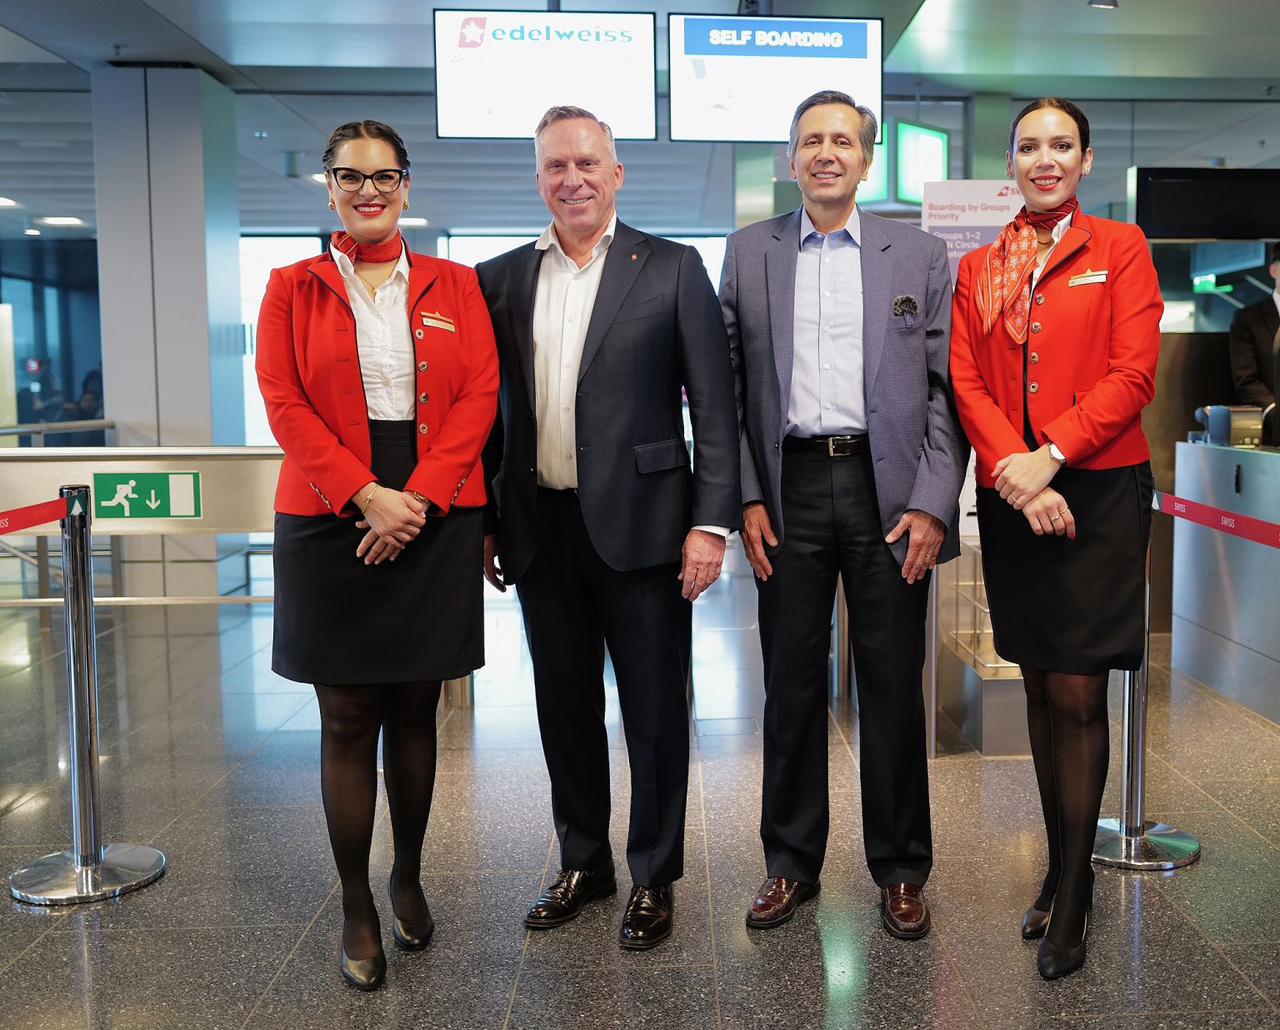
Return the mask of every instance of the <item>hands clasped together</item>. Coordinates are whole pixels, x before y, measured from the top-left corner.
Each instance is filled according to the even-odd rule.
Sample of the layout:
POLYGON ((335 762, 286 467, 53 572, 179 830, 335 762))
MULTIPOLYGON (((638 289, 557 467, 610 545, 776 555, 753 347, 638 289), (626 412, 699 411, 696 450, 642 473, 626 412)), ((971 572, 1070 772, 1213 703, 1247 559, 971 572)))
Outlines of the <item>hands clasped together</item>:
POLYGON ((361 518, 356 524, 357 528, 367 530, 356 550, 356 556, 363 559, 365 565, 376 565, 386 561, 394 561, 403 549, 417 537, 426 521, 426 504, 412 493, 383 488, 375 484, 365 500, 361 518))
POLYGON ((1061 466, 1058 460, 1051 456, 1047 446, 1042 446, 1035 451, 1015 453, 1005 457, 996 464, 994 471, 997 478, 995 486, 1001 497, 1026 517, 1033 531, 1038 535, 1054 534, 1072 539, 1076 538, 1076 524, 1067 502, 1060 493, 1048 485, 1061 466))

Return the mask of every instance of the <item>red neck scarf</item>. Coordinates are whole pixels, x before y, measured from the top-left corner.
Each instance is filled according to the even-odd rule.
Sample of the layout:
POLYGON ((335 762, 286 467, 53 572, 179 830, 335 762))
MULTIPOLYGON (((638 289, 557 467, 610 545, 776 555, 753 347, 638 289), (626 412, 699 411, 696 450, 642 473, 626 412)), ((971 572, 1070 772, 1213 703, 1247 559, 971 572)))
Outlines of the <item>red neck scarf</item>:
POLYGON ((404 250, 404 242, 401 234, 398 230, 391 238, 383 242, 371 244, 360 243, 343 230, 332 234, 331 241, 333 248, 344 254, 354 262, 376 264, 398 260, 404 250))
POLYGON ((976 301, 985 332, 991 332, 1003 314, 1004 325, 1011 338, 1018 343, 1026 341, 1030 308, 1031 278, 1037 259, 1037 228, 1052 228, 1079 209, 1077 198, 1073 196, 1061 205, 1047 212, 1029 212, 1025 205, 1010 223, 1003 227, 994 243, 989 248, 985 264, 979 273, 976 289, 976 301))

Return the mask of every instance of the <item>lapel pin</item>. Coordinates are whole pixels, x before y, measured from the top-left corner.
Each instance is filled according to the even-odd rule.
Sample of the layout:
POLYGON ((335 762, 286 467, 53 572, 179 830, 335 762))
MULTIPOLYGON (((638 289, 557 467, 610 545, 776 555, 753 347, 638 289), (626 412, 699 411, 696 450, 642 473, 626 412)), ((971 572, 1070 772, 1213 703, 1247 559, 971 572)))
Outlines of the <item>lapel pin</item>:
POLYGON ((631 256, 631 260, 634 261, 638 260, 638 255, 632 252, 631 256))

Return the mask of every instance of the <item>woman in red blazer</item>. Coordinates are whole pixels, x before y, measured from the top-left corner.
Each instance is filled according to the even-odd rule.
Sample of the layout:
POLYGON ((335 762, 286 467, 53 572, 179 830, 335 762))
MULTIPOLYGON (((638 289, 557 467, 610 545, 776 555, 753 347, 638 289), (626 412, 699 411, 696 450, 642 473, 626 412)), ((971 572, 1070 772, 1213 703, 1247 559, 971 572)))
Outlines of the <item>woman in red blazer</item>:
POLYGON ((367 870, 375 810, 378 736, 384 734, 383 766, 394 840, 394 863, 389 886, 395 941, 404 948, 425 947, 435 927, 419 882, 421 852, 435 778, 437 708, 442 681, 466 675, 483 664, 482 509, 486 499, 479 458, 496 413, 498 362, 490 319, 472 269, 407 251, 397 227, 409 204, 410 162, 398 133, 382 123, 364 120, 335 129, 322 158, 331 202, 344 225, 325 254, 272 272, 259 319, 257 369, 272 431, 285 453, 276 498, 273 670, 286 678, 315 684, 321 715, 322 790, 329 833, 343 892, 342 974, 353 987, 371 991, 383 981, 386 964, 367 870))
POLYGON ((1145 565, 1153 484, 1140 413, 1153 397, 1162 302, 1146 240, 1138 227, 1084 215, 1074 194, 1092 164, 1088 120, 1072 102, 1048 97, 1028 104, 1014 121, 1007 164, 1026 205, 993 244, 962 258, 954 297, 951 370, 959 417, 976 451, 982 560, 997 653, 1022 667, 1028 702, 1030 739, 1048 837, 1049 869, 1038 898, 1023 916, 1022 936, 1041 939, 1037 968, 1047 980, 1068 974, 1083 964, 1092 890, 1091 854, 1108 762, 1107 680, 1110 668, 1139 668, 1144 652, 1145 565))

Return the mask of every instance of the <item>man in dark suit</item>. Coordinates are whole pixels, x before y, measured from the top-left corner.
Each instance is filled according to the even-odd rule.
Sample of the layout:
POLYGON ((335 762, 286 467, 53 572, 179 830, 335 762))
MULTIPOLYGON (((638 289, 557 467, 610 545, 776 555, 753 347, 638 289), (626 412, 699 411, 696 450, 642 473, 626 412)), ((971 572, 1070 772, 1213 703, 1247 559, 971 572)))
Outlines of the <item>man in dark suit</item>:
POLYGON ((1234 316, 1230 329, 1229 346, 1237 403, 1244 405, 1256 405, 1263 408, 1274 440, 1277 418, 1275 408, 1277 384, 1275 380, 1276 370, 1276 351, 1280 334, 1280 241, 1271 245, 1269 272, 1277 286, 1272 295, 1258 303, 1239 309, 1234 316))
POLYGON ((747 912, 747 926, 764 929, 782 924, 818 890, 828 831, 826 674, 831 615, 838 576, 848 601, 859 707, 863 820, 867 862, 881 893, 882 922, 889 933, 908 940, 925 936, 931 920, 921 891, 931 867, 931 838, 921 681, 928 577, 936 562, 957 555, 958 499, 969 456, 949 387, 950 278, 944 243, 915 228, 858 211, 854 196, 872 160, 876 117, 845 94, 828 90, 802 101, 793 119, 788 154, 805 203, 795 212, 748 226, 729 237, 720 292, 738 390, 744 515, 743 543, 758 580, 760 634, 765 665, 764 784, 761 827, 768 877, 747 912))
POLYGON ((674 880, 681 878, 689 748, 686 688, 691 632, 691 602, 719 576, 728 532, 741 526, 737 428, 727 341, 714 291, 696 250, 639 232, 616 219, 615 196, 624 179, 609 127, 581 108, 559 107, 546 112, 535 134, 538 187, 553 220, 539 240, 478 266, 481 286, 493 318, 501 363, 500 415, 484 459, 491 492, 485 543, 485 576, 497 589, 516 583, 533 663, 538 714, 562 859, 560 875, 526 915, 526 926, 543 929, 574 919, 585 903, 617 890, 608 836, 610 797, 603 674, 606 644, 615 672, 630 763, 632 796, 627 856, 634 885, 623 919, 619 942, 630 950, 652 947, 672 932, 674 880), (692 472, 683 429, 681 390, 686 394, 697 447, 692 472))

